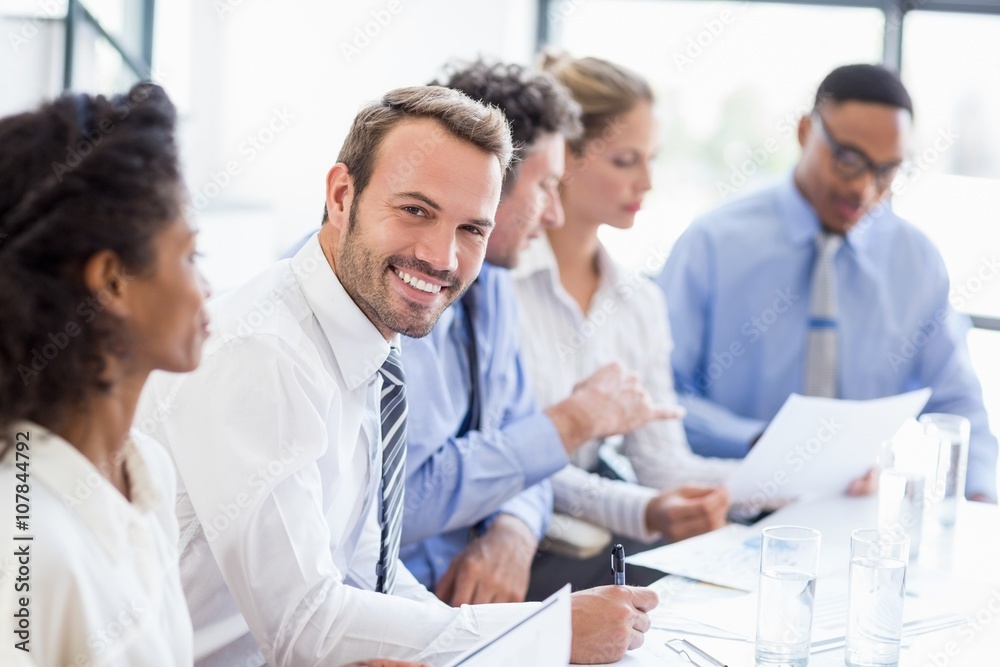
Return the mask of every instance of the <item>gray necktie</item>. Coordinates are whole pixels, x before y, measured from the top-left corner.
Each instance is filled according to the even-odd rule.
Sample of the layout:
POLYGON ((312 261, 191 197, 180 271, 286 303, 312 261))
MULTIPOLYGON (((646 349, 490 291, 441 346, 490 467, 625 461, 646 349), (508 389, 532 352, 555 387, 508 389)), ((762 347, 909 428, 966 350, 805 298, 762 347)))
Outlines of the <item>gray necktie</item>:
POLYGON ((383 379, 380 402, 382 449, 382 484, 381 543, 378 564, 376 570, 377 578, 376 591, 388 594, 393 592, 396 565, 400 545, 403 497, 405 482, 404 472, 406 453, 406 426, 407 408, 404 383, 405 379, 398 350, 392 348, 388 357, 379 371, 383 379))
POLYGON ((805 377, 805 394, 811 396, 838 397, 837 375, 838 317, 835 264, 834 259, 844 240, 842 235, 823 232, 816 238, 817 256, 813 271, 805 377))

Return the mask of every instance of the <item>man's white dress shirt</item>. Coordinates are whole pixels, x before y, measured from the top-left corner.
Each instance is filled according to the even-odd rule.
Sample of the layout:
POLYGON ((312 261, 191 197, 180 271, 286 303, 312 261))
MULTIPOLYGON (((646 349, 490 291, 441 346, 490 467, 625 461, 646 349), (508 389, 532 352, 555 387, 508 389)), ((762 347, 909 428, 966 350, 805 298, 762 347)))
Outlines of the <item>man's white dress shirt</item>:
POLYGON ((322 254, 316 235, 291 259, 281 261, 247 283, 210 303, 213 330, 198 370, 188 375, 159 374, 147 384, 136 425, 167 444, 180 474, 177 512, 180 524, 181 574, 195 629, 195 656, 199 665, 338 665, 376 656, 419 659, 438 664, 500 628, 514 613, 508 606, 453 609, 435 599, 399 562, 394 596, 374 593, 380 542, 379 511, 381 460, 379 401, 382 380, 378 372, 391 346, 351 299, 322 254))
POLYGON ((174 469, 163 447, 136 432, 121 449, 131 500, 126 499, 80 451, 57 435, 34 423, 18 422, 0 445, 0 452, 11 443, 0 465, 0 519, 4 553, 0 558, 0 628, 4 628, 0 664, 79 667, 190 666, 192 661, 192 628, 177 569, 177 523, 172 510, 175 487, 174 469), (13 647, 20 639, 7 629, 21 609, 20 598, 28 598, 28 655, 13 647), (24 491, 22 474, 27 472, 27 504, 29 517, 23 530, 16 527, 15 494, 24 491), (29 447, 17 458, 13 443, 19 431, 29 447))
MULTIPOLYGON (((538 238, 523 255, 514 275, 520 313, 520 342, 522 356, 535 389, 539 405, 547 408, 569 396, 575 386, 603 365, 617 360, 640 376, 641 382, 657 403, 677 405, 669 364, 671 344, 662 292, 650 280, 637 273, 630 274, 617 266, 602 246, 598 252, 599 285, 586 316, 560 282, 557 262, 546 236, 538 238)), ((737 463, 699 457, 691 452, 680 420, 655 421, 624 435, 624 452, 632 463, 641 486, 607 480, 591 472, 597 467, 599 440, 586 442, 571 458, 573 464, 552 476, 556 510, 602 525, 624 536, 651 541, 656 535, 645 528, 645 507, 660 491, 687 483, 716 484, 724 480, 737 463)))

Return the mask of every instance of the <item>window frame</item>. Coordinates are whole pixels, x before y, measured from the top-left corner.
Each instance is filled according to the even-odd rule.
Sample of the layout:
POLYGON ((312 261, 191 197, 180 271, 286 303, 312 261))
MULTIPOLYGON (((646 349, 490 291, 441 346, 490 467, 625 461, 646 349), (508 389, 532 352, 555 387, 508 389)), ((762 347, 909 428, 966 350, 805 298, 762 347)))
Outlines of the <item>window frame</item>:
POLYGON ((132 52, 124 46, 120 40, 106 30, 99 20, 87 9, 81 0, 67 0, 67 13, 65 19, 63 79, 63 90, 68 91, 73 89, 75 70, 75 49, 77 32, 82 25, 88 24, 120 55, 124 64, 139 80, 147 80, 151 77, 152 67, 154 16, 155 0, 140 0, 142 4, 142 18, 138 43, 141 45, 141 52, 137 54, 132 52))

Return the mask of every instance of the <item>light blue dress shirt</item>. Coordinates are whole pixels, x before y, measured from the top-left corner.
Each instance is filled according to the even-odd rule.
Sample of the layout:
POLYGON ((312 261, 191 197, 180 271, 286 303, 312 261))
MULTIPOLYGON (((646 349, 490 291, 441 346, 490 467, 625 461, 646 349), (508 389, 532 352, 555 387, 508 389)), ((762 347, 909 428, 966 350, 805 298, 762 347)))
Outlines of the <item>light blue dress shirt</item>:
MULTIPOLYGON (((688 412, 685 423, 691 449, 704 456, 741 457, 792 392, 803 393, 812 269, 817 255, 815 239, 821 228, 818 216, 789 177, 779 184, 731 202, 697 219, 678 240, 657 282, 666 293, 674 346, 671 358, 677 389, 688 412)), ((971 364, 965 340, 970 321, 949 306, 949 280, 940 254, 925 235, 896 215, 887 204, 852 228, 835 259, 838 314, 838 383, 840 399, 867 399, 887 396, 927 386, 934 391, 924 411, 954 413, 970 418, 972 427, 966 494, 983 493, 996 499, 997 440, 990 432, 979 383, 971 364)))
POLYGON ((467 330, 461 301, 446 310, 430 334, 422 339, 403 338, 403 362, 407 378, 408 421, 407 482, 405 494, 401 558, 415 578, 433 590, 452 560, 468 545, 471 527, 499 510, 522 519, 541 538, 552 512, 552 490, 547 478, 569 463, 558 432, 549 418, 537 406, 518 353, 516 305, 509 271, 485 263, 478 279, 475 323, 479 362, 481 418, 480 429, 460 438, 455 437, 469 407, 470 379, 467 330))

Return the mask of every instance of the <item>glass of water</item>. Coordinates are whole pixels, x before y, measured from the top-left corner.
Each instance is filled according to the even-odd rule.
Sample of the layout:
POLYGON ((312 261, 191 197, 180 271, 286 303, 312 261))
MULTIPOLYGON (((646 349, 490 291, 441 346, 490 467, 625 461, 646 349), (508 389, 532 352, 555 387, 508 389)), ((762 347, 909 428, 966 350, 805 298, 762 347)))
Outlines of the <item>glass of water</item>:
POLYGON ((791 526, 774 526, 763 529, 762 537, 755 656, 758 665, 770 667, 803 667, 808 664, 812 625, 816 578, 818 566, 821 533, 811 528, 791 526))
POLYGON ((853 531, 851 539, 851 556, 849 580, 849 594, 845 662, 849 667, 894 667, 899 664, 906 572, 909 548, 909 536, 895 532, 864 529, 853 531))
POLYGON ((965 495, 965 488, 970 432, 970 421, 963 416, 941 413, 929 413, 920 416, 919 420, 926 434, 939 444, 937 460, 937 468, 932 496, 939 500, 938 515, 939 522, 946 526, 954 525, 957 516, 958 506, 965 495))
POLYGON ((922 474, 891 468, 882 471, 880 475, 878 494, 879 500, 879 529, 886 532, 909 535, 910 541, 909 562, 913 563, 918 559, 922 537, 922 528, 926 498, 925 493, 926 476, 922 474))

